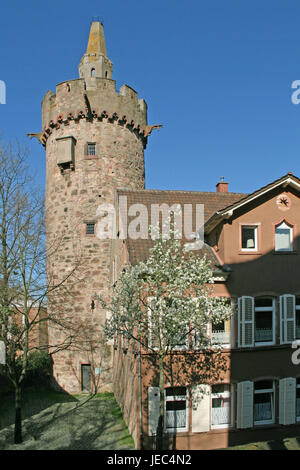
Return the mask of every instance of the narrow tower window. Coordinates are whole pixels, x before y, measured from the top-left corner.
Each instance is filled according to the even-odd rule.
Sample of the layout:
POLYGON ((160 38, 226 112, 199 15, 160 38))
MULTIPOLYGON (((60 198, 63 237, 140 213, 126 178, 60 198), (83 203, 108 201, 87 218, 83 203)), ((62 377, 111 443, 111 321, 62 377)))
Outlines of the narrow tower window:
POLYGON ((88 143, 88 156, 95 156, 96 154, 96 144, 94 143, 88 143))
POLYGON ((94 235, 95 233, 95 223, 87 223, 86 226, 86 234, 89 235, 94 235))
POLYGON ((95 77, 95 68, 92 68, 91 71, 91 77, 95 77))

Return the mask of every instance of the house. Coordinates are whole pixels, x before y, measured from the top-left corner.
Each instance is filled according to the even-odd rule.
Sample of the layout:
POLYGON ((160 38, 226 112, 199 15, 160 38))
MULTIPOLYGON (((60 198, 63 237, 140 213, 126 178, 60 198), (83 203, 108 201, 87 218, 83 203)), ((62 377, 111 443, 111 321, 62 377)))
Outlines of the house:
MULTIPOLYGON (((299 282, 300 266, 300 179, 290 173, 250 194, 229 193, 227 183, 218 183, 216 193, 142 190, 117 190, 118 197, 127 195, 128 205, 143 204, 150 209, 151 204, 204 204, 204 224, 205 242, 200 255, 206 254, 212 264, 215 275, 215 295, 226 297, 232 302, 232 320, 219 325, 209 324, 209 333, 212 341, 222 342, 222 359, 226 367, 215 376, 208 374, 202 382, 201 374, 195 382, 194 374, 187 372, 178 374, 176 387, 166 385, 165 394, 166 423, 165 433, 170 435, 170 446, 175 429, 177 449, 214 449, 249 441, 270 440, 300 434, 300 369, 292 357, 297 347, 296 340, 300 338, 300 286, 299 282), (193 392, 199 387, 205 390, 201 397, 193 392)), ((159 398, 157 376, 149 351, 141 351, 141 369, 139 374, 139 356, 121 348, 114 351, 114 391, 123 411, 124 417, 138 447, 153 448, 159 410, 159 398)), ((123 240, 123 261, 135 264, 147 258, 152 240, 123 240)), ((178 369, 188 369, 182 365, 195 363, 204 353, 190 344, 177 353, 178 369)))

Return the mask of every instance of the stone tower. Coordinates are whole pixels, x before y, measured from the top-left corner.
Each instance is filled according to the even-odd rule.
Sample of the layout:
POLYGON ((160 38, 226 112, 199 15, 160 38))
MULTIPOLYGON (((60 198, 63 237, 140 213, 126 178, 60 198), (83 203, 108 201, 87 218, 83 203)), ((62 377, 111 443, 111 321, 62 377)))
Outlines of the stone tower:
MULTIPOLYGON (((92 22, 87 49, 79 65, 79 79, 69 80, 56 85, 56 94, 48 90, 42 102, 42 132, 39 139, 46 149, 46 224, 48 249, 51 254, 48 263, 48 277, 58 283, 71 272, 79 257, 85 261, 79 268, 78 282, 68 284, 64 294, 59 300, 50 294, 47 305, 50 313, 55 310, 60 311, 61 318, 89 321, 97 328, 102 326, 106 315, 93 299, 95 293, 110 295, 112 261, 111 241, 97 238, 95 228, 98 221, 97 208, 100 203, 114 203, 115 188, 143 189, 145 184, 144 163, 144 149, 152 127, 147 125, 147 105, 130 86, 124 85, 116 93, 115 82, 112 78, 112 63, 107 57, 103 27, 100 22, 92 22)), ((102 362, 103 351, 100 347, 93 355, 93 365, 89 354, 74 346, 54 355, 54 378, 61 387, 70 392, 77 392, 88 388, 92 378, 101 372, 101 383, 109 388, 111 384, 109 361, 102 362)), ((60 328, 49 327, 49 345, 61 343, 65 340, 60 328)))

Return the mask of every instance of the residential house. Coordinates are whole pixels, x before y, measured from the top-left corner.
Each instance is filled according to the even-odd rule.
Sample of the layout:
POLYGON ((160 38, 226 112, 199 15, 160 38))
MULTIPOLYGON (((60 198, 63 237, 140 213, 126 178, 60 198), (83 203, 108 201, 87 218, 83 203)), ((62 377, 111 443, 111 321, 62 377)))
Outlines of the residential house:
MULTIPOLYGON (((194 342, 184 347, 177 353, 178 371, 176 386, 166 383, 165 396, 165 407, 166 413, 165 434, 170 437, 170 447, 176 430, 176 449, 217 449, 240 443, 262 440, 271 440, 299 434, 300 410, 300 369, 297 363, 297 347, 296 340, 300 338, 300 253, 299 249, 300 213, 300 179, 289 173, 279 179, 250 194, 230 193, 226 182, 218 183, 216 193, 142 190, 117 190, 117 196, 127 196, 128 204, 144 204, 150 209, 151 204, 204 204, 205 216, 205 243, 198 256, 206 254, 213 267, 215 279, 215 295, 229 298, 232 305, 232 320, 219 325, 210 324, 208 329, 212 344, 222 342, 222 358, 214 370, 206 371, 202 378, 192 373, 192 366, 208 352, 196 348, 194 342), (196 390, 205 390, 197 395, 196 390)), ((141 367, 139 371, 139 356, 119 348, 114 350, 114 391, 123 411, 125 420, 134 437, 137 447, 153 448, 159 411, 159 396, 157 368, 151 357, 151 352, 143 350, 141 354, 141 367)), ((120 260, 119 269, 125 261, 134 264, 147 258, 152 240, 126 240, 117 244, 115 261, 120 260)))

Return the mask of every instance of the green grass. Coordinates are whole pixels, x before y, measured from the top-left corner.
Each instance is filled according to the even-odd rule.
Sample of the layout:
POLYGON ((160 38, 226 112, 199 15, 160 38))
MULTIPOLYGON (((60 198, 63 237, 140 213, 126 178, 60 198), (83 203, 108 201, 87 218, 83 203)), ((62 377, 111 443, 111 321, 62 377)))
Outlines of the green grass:
POLYGON ((112 393, 99 394, 92 397, 85 395, 70 395, 50 390, 37 390, 31 389, 24 391, 22 400, 23 436, 23 443, 19 445, 13 444, 14 401, 12 395, 0 395, 0 450, 7 450, 64 450, 68 449, 97 450, 134 449, 134 443, 123 420, 121 411, 112 393))

